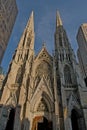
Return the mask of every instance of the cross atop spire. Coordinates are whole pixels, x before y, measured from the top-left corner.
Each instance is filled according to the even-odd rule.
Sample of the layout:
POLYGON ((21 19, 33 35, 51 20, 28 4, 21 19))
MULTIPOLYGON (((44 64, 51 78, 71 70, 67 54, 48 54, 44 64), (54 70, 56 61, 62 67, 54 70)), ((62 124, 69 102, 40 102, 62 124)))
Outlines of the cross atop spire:
POLYGON ((59 12, 60 11, 57 11, 56 16, 56 27, 64 25, 62 23, 62 22, 59 12))

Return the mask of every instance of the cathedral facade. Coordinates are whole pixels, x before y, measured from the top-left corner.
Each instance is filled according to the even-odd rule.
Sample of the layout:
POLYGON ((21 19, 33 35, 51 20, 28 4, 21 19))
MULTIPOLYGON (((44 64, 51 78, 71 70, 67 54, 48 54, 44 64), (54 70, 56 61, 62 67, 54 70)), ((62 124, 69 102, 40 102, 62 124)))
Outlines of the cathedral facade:
POLYGON ((62 21, 58 12, 57 11, 56 19, 55 42, 55 50, 53 55, 49 54, 45 46, 43 46, 40 52, 35 56, 34 53, 34 36, 35 38, 34 29, 34 17, 32 13, 27 24, 14 55, 10 64, 8 72, 2 86, 2 94, 0 104, 0 130, 86 130, 87 128, 87 89, 84 82, 81 77, 80 70, 77 63, 73 50, 70 44, 65 30, 63 26, 62 21))

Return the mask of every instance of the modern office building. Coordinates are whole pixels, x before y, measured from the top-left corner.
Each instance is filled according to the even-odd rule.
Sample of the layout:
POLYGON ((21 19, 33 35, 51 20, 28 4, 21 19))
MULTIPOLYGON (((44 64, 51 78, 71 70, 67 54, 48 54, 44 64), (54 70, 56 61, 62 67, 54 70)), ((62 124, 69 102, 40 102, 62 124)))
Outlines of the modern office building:
POLYGON ((14 23, 15 23, 16 18, 18 11, 16 3, 16 0, 0 0, 0 64, 1 62, 6 49, 9 39, 10 38, 14 23))
POLYGON ((78 48, 79 46, 77 54, 78 56, 80 66, 83 78, 85 80, 86 86, 87 84, 87 23, 83 23, 85 24, 82 24, 79 28, 77 35, 78 48))

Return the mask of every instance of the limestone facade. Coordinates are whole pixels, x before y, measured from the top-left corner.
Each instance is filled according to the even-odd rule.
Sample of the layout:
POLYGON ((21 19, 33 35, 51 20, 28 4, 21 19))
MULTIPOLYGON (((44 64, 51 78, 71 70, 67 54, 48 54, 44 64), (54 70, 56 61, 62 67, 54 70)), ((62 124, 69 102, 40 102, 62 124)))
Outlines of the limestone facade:
POLYGON ((49 54, 45 46, 43 46, 40 52, 35 56, 34 51, 34 36, 35 38, 34 29, 34 17, 32 12, 26 27, 15 52, 10 65, 9 70, 6 76, 5 80, 3 84, 3 91, 0 103, 1 104, 0 111, 0 130, 9 130, 7 129, 16 130, 76 130, 87 130, 87 89, 81 77, 79 68, 75 58, 75 56, 70 44, 65 30, 63 26, 62 21, 58 12, 57 11, 56 19, 55 42, 55 50, 53 55, 49 54))

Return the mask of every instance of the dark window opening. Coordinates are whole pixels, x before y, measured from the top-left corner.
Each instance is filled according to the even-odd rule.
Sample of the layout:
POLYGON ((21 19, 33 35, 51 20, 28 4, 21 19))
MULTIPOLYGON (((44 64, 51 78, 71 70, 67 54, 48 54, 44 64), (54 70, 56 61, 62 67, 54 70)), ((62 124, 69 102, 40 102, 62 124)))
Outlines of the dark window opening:
POLYGON ((39 117, 35 117, 33 121, 32 130, 53 130, 53 125, 52 121, 48 121, 45 117, 41 116, 39 117))
POLYGON ((44 130, 44 124, 42 123, 38 123, 38 130, 44 130))
POLYGON ((10 111, 9 117, 7 122, 6 129, 4 130, 13 130, 14 124, 15 111, 16 110, 12 108, 10 111))
POLYGON ((66 65, 64 69, 64 74, 65 84, 72 84, 71 74, 70 67, 66 65))
POLYGON ((43 121, 44 122, 39 122, 38 125, 38 130, 52 130, 52 122, 48 122, 48 121, 45 117, 43 121))
POLYGON ((74 110, 72 110, 71 118, 72 126, 72 130, 79 130, 78 123, 78 119, 77 112, 74 110))
POLYGON ((87 77, 84 79, 85 83, 85 84, 87 88, 87 77))
POLYGON ((60 54, 60 61, 64 61, 64 54, 62 54, 64 53, 60 54))
POLYGON ((59 44, 62 48, 62 36, 63 35, 59 34, 59 44))

